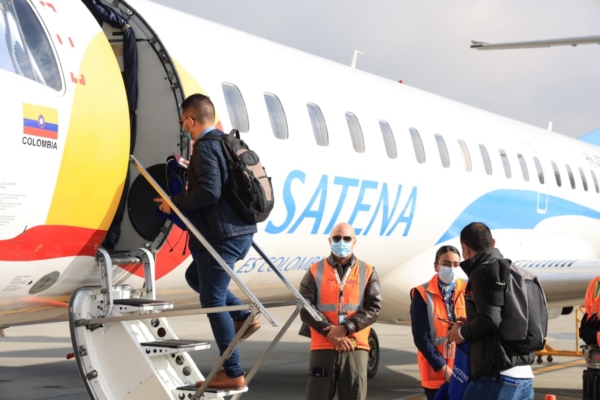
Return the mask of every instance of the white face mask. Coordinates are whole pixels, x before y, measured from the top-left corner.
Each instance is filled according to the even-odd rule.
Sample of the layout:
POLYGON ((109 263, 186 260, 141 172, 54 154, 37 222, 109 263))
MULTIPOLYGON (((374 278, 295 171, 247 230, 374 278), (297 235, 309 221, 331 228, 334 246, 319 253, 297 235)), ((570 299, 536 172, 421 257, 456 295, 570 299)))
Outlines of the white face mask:
POLYGON ((448 267, 444 266, 440 266, 439 272, 438 273, 438 277, 443 283, 448 284, 454 283, 458 277, 455 271, 457 268, 448 267))

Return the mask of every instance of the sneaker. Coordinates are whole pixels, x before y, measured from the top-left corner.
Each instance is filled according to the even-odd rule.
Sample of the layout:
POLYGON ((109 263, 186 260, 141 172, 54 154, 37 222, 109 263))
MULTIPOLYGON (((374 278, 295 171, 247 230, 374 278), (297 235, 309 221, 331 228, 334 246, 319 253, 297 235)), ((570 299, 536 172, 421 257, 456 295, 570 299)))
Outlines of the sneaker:
MULTIPOLYGON (((230 378, 225 372, 222 368, 217 374, 210 384, 209 383, 208 389, 233 390, 241 390, 246 386, 245 379, 245 373, 238 377, 234 378, 230 378)), ((205 381, 196 381, 196 387, 200 387, 205 381)))
MULTIPOLYGON (((245 340, 258 330, 260 329, 261 325, 258 316, 255 316, 253 320, 250 324, 242 337, 241 336, 240 342, 245 340)), ((239 332, 246 320, 242 320, 244 321, 233 321, 236 335, 239 332)), ((250 318, 251 316, 247 317, 250 318)))

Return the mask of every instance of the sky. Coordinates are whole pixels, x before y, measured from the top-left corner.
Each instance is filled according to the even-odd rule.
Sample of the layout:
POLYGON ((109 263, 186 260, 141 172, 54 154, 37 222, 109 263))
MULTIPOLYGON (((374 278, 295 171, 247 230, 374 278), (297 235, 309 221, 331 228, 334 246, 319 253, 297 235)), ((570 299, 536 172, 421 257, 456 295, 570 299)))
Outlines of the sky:
POLYGON ((596 44, 536 49, 481 51, 470 49, 470 41, 504 42, 600 35, 600 0, 485 0, 455 0, 451 1, 413 0, 301 0, 153 0, 159 3, 349 66, 355 49, 365 53, 358 56, 356 68, 393 80, 403 80, 405 84, 545 129, 552 120, 554 131, 577 138, 600 127, 600 46, 596 44))

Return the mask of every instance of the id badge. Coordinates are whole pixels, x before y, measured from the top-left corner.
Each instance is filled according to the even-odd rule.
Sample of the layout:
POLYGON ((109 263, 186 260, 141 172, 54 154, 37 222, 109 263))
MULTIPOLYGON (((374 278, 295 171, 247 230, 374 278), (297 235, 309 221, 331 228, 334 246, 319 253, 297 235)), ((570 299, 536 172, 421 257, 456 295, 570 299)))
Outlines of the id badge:
POLYGON ((344 323, 347 317, 347 313, 345 312, 339 312, 338 315, 338 325, 342 325, 343 321, 344 323))
POLYGON ((443 358, 448 359, 454 359, 455 357, 456 347, 456 343, 454 342, 449 342, 444 345, 444 353, 443 358))

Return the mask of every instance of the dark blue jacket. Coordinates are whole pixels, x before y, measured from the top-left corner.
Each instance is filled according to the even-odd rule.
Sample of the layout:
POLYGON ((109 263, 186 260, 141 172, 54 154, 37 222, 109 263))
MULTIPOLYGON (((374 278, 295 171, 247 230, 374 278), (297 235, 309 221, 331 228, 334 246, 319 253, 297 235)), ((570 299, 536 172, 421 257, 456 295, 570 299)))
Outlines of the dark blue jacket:
MULTIPOLYGON (((199 138, 195 141, 193 151, 188 168, 188 189, 186 193, 172 197, 173 203, 181 210, 187 213, 188 218, 206 239, 212 244, 220 242, 229 238, 257 233, 256 224, 246 223, 228 200, 229 185, 227 164, 220 142, 216 140, 204 139, 199 138)), ((194 235, 190 234, 189 246, 192 251, 203 247, 194 235)), ((226 135, 218 130, 214 130, 208 133, 226 135)))

